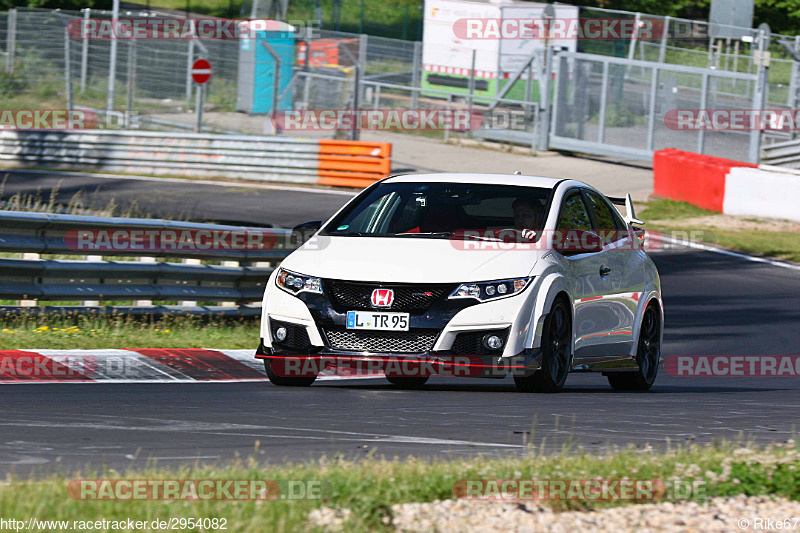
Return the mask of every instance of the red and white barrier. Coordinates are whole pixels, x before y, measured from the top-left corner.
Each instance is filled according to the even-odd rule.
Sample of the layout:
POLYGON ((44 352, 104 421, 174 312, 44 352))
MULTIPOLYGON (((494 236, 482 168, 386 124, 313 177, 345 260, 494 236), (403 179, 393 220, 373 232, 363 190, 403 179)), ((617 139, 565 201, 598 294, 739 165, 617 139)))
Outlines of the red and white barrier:
POLYGON ((784 168, 765 165, 760 165, 757 169, 741 167, 733 167, 726 178, 726 190, 723 206, 723 212, 727 214, 768 217, 800 221, 800 172, 784 168))
MULTIPOLYGON (((44 350, 0 350, 0 384, 45 383, 150 383, 267 381, 263 361, 254 358, 254 350, 166 349, 44 350)), ((324 380, 351 378, 382 377, 382 374, 361 374, 345 375, 325 369, 317 379, 324 380)))
POLYGON ((665 149, 654 153, 654 193, 658 196, 687 202, 702 208, 727 214, 776 218, 800 221, 800 172, 779 167, 741 162, 672 149, 665 149))

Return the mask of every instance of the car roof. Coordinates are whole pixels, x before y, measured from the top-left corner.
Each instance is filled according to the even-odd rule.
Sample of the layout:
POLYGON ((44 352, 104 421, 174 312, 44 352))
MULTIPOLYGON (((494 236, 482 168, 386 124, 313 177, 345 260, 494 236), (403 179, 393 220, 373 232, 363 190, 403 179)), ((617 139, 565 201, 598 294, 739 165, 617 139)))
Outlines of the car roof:
MULTIPOLYGON (((395 176, 386 179, 383 183, 406 183, 431 182, 464 183, 525 186, 551 189, 566 180, 558 178, 505 174, 452 173, 435 173, 431 174, 407 174, 395 176)), ((574 183, 584 185, 578 181, 574 183)))

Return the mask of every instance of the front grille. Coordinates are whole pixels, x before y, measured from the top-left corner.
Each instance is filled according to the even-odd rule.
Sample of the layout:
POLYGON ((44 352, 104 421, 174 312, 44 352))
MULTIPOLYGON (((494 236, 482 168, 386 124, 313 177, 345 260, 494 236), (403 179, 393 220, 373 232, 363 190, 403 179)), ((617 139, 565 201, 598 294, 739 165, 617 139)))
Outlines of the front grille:
POLYGON ((458 355, 478 355, 501 354, 505 345, 509 331, 507 328, 500 330, 486 330, 474 332, 465 332, 457 334, 451 348, 452 353, 458 355), (503 347, 497 350, 490 350, 484 346, 482 341, 485 336, 490 334, 499 336, 503 341, 503 347))
POLYGON ((404 332, 365 331, 349 330, 342 328, 325 328, 324 333, 330 347, 335 350, 382 353, 423 353, 431 350, 439 333, 437 329, 420 329, 404 332))
POLYGON ((326 293, 330 295, 335 309, 340 312, 345 312, 349 310, 373 310, 374 308, 371 304, 371 296, 374 289, 381 288, 394 289, 394 298, 392 306, 381 310, 415 313, 424 313, 436 301, 450 294, 456 287, 452 284, 395 284, 355 282, 335 280, 326 280, 326 293))
POLYGON ((303 351, 307 350, 312 346, 305 326, 285 322, 276 320, 270 319, 270 325, 272 333, 273 345, 277 347, 295 351, 303 351), (280 327, 284 327, 287 331, 287 335, 285 341, 279 342, 275 337, 275 331, 280 327))

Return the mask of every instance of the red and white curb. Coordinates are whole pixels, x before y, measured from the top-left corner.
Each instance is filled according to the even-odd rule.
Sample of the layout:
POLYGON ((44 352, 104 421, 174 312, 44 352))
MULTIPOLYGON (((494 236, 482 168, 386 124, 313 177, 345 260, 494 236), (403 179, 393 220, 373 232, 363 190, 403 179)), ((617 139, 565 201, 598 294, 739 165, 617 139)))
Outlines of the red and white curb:
MULTIPOLYGON (((175 382, 242 382, 267 380, 262 360, 254 359, 254 350, 168 349, 151 349, 38 350, 0 350, 0 383, 6 384, 39 383, 152 383, 175 382)), ((375 378, 383 375, 365 375, 361 374, 349 376, 327 375, 324 371, 317 379, 328 380, 352 378, 375 378)))

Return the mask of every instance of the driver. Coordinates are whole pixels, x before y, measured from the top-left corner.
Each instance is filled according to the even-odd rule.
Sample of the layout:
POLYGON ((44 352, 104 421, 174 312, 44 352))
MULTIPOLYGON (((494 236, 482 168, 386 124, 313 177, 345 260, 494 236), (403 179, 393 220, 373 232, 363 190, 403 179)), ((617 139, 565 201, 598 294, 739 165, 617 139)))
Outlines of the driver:
POLYGON ((538 200, 531 198, 523 197, 515 200, 512 205, 514 219, 515 229, 520 230, 523 238, 535 238, 537 229, 540 229, 540 225, 543 214, 543 210, 541 204, 538 200))

